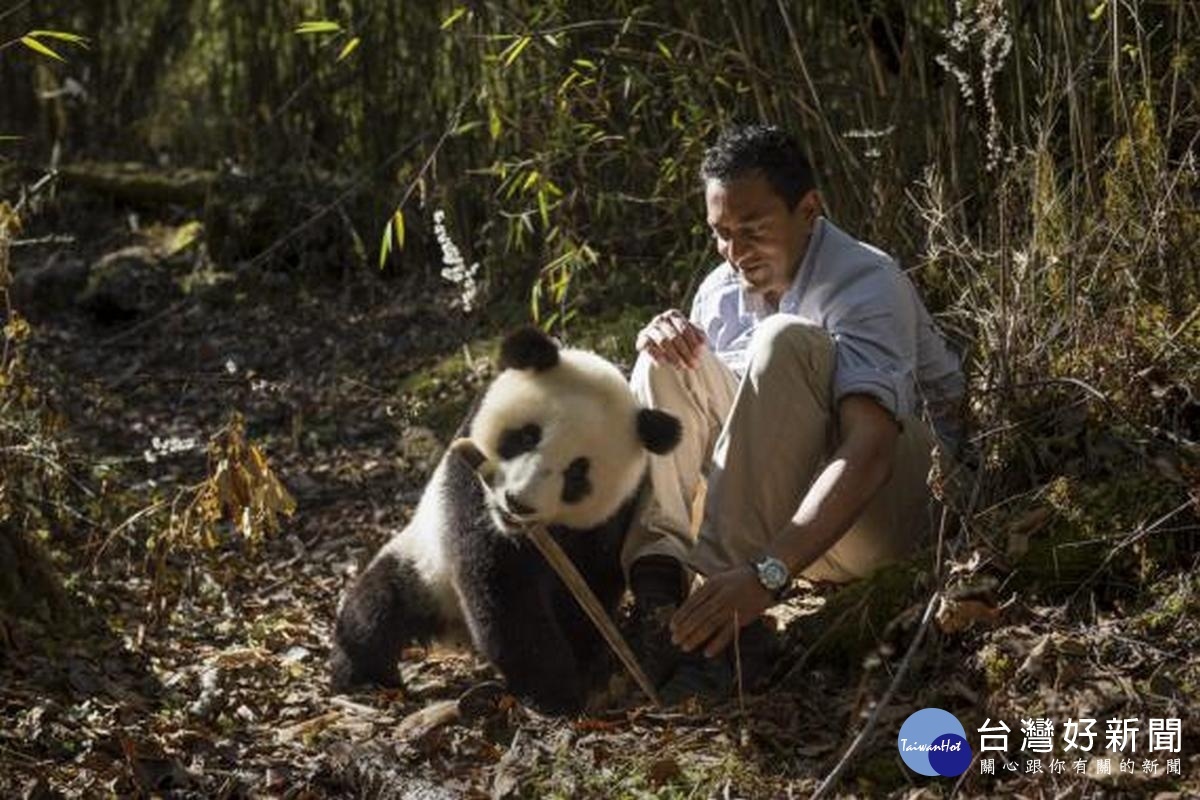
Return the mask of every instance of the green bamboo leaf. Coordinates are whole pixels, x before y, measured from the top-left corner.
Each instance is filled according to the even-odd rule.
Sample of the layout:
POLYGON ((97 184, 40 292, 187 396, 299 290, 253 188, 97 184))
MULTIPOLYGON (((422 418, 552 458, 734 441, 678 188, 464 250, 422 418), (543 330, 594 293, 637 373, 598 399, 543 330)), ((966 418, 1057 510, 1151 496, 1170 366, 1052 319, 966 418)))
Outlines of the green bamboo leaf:
POLYGON ((22 44, 38 53, 60 61, 65 62, 64 58, 36 39, 29 36, 24 36, 19 40, 22 44))
POLYGON ((582 68, 595 71, 596 65, 593 61, 586 59, 574 59, 573 64, 582 68))
POLYGON ((532 40, 532 37, 526 35, 520 37, 502 53, 502 63, 505 68, 510 67, 532 40))
POLYGON ((444 19, 439 28, 444 31, 447 30, 466 14, 468 8, 460 6, 444 19))
POLYGON ((494 105, 489 105, 488 111, 489 113, 488 126, 490 135, 493 141, 498 140, 502 132, 502 121, 497 109, 494 105))
POLYGON ((342 26, 335 21, 327 20, 312 20, 303 22, 295 29, 295 33, 303 35, 325 33, 336 33, 342 31, 342 26))
POLYGON ((379 262, 379 268, 382 270, 385 266, 392 247, 392 222, 389 218, 388 222, 385 226, 380 245, 379 262))
POLYGON ((660 53, 668 60, 674 60, 673 55, 669 48, 660 40, 655 40, 655 44, 660 53))
POLYGON ((480 120, 472 120, 458 126, 453 130, 452 135, 457 136, 463 135, 482 126, 483 122, 480 120))
POLYGON ((539 172, 536 170, 531 170, 528 174, 521 188, 522 191, 527 191, 537 182, 540 176, 539 172))
POLYGON ((394 213, 392 221, 398 249, 403 249, 405 242, 405 224, 403 212, 399 207, 394 213))
POLYGON ((537 194, 537 198, 539 213, 543 226, 543 230, 548 229, 550 225, 549 218, 549 211, 547 197, 547 193, 543 190, 539 190, 537 194))
POLYGON ((27 35, 31 37, 43 37, 56 39, 78 45, 86 49, 88 45, 88 39, 80 35, 68 32, 53 30, 32 30, 27 35))
POLYGON ((17 135, 0 135, 0 141, 18 141, 23 139, 24 137, 17 135))
POLYGON ((1102 0, 1102 2, 1098 3, 1094 9, 1089 14, 1089 19, 1094 22, 1100 19, 1100 18, 1105 12, 1107 5, 1107 0, 1102 0))
POLYGON ((336 60, 338 63, 346 58, 360 45, 361 41, 360 37, 355 36, 348 41, 339 54, 336 60))

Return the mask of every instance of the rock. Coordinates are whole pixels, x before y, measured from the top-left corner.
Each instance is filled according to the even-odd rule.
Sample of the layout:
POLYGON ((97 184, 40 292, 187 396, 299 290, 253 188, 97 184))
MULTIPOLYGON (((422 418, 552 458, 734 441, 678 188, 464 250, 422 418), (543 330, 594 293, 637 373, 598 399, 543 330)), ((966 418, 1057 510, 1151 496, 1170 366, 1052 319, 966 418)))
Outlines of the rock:
POLYGON ((80 306, 94 315, 102 322, 126 321, 163 308, 179 296, 181 292, 171 274, 151 249, 143 246, 130 246, 104 256, 89 268, 86 285, 76 300, 80 306))

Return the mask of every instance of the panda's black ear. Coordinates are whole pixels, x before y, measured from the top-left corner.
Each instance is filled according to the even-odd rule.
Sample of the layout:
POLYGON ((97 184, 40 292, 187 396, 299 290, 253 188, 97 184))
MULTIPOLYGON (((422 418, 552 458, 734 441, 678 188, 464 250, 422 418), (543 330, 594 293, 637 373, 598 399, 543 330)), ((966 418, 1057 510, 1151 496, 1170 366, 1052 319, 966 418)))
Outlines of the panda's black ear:
POLYGON ((681 435, 681 424, 675 416, 659 410, 643 408, 639 410, 637 417, 637 429, 639 438, 647 449, 652 453, 660 455, 670 452, 679 443, 681 435))
POLYGON ((559 361, 559 349, 556 342, 535 326, 527 326, 519 329, 508 336, 501 345, 499 361, 499 369, 525 369, 544 370, 556 366, 559 361))

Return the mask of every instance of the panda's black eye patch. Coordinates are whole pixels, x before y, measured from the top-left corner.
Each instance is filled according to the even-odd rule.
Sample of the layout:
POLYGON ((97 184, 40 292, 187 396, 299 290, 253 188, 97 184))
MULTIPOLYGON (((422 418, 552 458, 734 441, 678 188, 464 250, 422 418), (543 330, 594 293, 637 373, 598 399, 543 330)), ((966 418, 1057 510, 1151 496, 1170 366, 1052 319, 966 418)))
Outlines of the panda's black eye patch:
POLYGON ((498 454, 502 460, 508 460, 534 450, 541 440, 541 429, 538 425, 531 423, 518 428, 506 429, 501 435, 498 446, 498 454))
POLYGON ((562 493, 562 501, 569 504, 577 503, 584 499, 591 491, 591 486, 588 476, 590 463, 587 458, 581 457, 573 460, 564 472, 564 481, 562 493))

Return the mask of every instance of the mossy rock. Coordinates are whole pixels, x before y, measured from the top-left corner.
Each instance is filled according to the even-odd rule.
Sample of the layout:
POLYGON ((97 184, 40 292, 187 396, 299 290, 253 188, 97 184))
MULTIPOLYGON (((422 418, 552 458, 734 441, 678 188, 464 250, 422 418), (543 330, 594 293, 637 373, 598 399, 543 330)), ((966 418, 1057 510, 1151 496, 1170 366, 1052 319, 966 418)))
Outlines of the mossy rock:
POLYGON ((805 665, 851 670, 859 668, 865 658, 890 637, 889 626, 904 612, 925 598, 925 585, 928 581, 930 558, 926 551, 908 560, 882 568, 865 578, 838 588, 826 598, 824 605, 814 613, 795 620, 787 629, 785 637, 791 657, 775 678, 791 683, 805 679, 793 669, 800 659, 805 665))
POLYGON ((1009 544, 1014 573, 1008 585, 1014 589, 1050 599, 1071 594, 1090 579, 1110 589, 1141 586, 1162 565, 1186 556, 1181 541, 1168 535, 1148 535, 1131 547, 1113 550, 1126 538, 1179 505, 1183 495, 1180 487, 1147 470, 1129 470, 1108 478, 1088 481, 1062 476, 1049 484, 1038 500, 1008 518, 1009 544), (1012 554, 1013 528, 1019 528, 1021 519, 1034 519, 1034 529, 1014 534, 1028 541, 1017 546, 1023 552, 1012 554))

